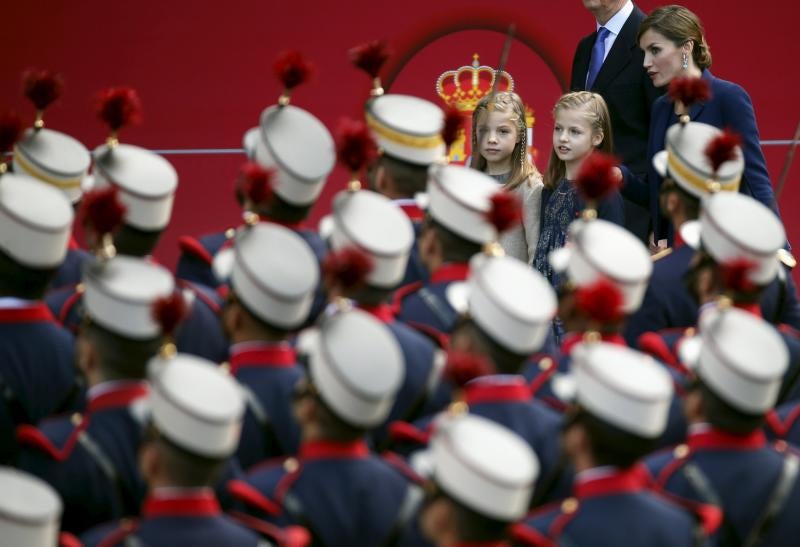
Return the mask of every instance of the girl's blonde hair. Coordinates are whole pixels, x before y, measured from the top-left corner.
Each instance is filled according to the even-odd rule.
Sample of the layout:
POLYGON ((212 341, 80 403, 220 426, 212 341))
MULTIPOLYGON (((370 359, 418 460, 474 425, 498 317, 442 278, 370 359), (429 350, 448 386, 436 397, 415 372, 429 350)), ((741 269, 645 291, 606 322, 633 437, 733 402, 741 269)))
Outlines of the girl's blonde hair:
POLYGON ((474 110, 472 117, 472 155, 470 163, 470 168, 485 172, 487 167, 487 160, 479 153, 477 134, 479 123, 486 114, 492 110, 508 113, 510 119, 516 126, 518 134, 518 140, 512 153, 511 160, 511 170, 504 187, 509 190, 515 189, 532 176, 541 176, 537 168, 528 160, 527 147, 527 126, 524 105, 519 95, 513 92, 497 92, 482 98, 474 110))
MULTIPOLYGON (((583 112, 593 134, 600 134, 603 138, 596 150, 608 154, 612 154, 613 140, 609 112, 605 101, 599 94, 587 91, 577 91, 562 95, 553 108, 553 117, 560 110, 579 110, 583 112)), ((554 148, 552 151, 544 178, 545 188, 554 189, 564 177, 566 172, 565 162, 559 159, 554 148)))

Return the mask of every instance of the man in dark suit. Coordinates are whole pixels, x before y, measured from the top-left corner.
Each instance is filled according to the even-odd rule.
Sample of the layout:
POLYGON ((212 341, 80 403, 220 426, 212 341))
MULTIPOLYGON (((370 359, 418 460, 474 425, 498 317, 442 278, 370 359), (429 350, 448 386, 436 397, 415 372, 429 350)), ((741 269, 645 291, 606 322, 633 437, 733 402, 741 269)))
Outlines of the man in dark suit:
MULTIPOLYGON (((636 39, 639 26, 646 15, 629 0, 583 0, 583 5, 595 16, 597 30, 580 41, 573 59, 570 89, 574 91, 581 90, 590 90, 603 96, 609 108, 613 132, 614 152, 634 173, 645 174, 648 170, 647 144, 651 106, 663 91, 655 88, 643 68, 643 53, 638 46, 636 39)), ((650 213, 643 207, 625 198, 625 227, 647 244, 650 230, 650 213)))

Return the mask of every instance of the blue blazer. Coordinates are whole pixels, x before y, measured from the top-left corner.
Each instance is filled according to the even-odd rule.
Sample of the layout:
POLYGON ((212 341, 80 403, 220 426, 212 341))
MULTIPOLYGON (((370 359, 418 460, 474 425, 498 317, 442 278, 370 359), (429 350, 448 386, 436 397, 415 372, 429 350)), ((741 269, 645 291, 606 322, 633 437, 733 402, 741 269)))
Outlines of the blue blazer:
MULTIPOLYGON (((702 76, 710 85, 712 96, 709 101, 695 105, 689 110, 692 121, 702 122, 722 129, 728 128, 741 135, 745 164, 745 169, 740 191, 753 197, 777 212, 777 205, 760 143, 759 134, 751 98, 741 86, 715 77, 709 70, 704 70, 702 76)), ((668 221, 660 217, 659 202, 659 191, 662 178, 650 164, 647 180, 638 179, 629 172, 625 173, 625 182, 622 192, 625 197, 650 209, 652 223, 656 240, 668 237, 669 232, 668 221)), ((673 103, 667 94, 656 100, 653 106, 648 144, 648 156, 651 161, 654 155, 665 148, 665 139, 668 128, 678 122, 673 103)))

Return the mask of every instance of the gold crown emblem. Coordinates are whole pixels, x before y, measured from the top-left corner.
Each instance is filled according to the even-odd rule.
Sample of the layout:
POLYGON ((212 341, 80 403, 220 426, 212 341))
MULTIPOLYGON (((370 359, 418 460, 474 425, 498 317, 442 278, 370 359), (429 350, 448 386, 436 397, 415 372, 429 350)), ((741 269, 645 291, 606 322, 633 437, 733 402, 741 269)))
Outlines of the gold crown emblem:
MULTIPOLYGON (((448 106, 452 106, 463 112, 472 112, 482 98, 491 92, 495 82, 496 72, 494 68, 484 65, 480 65, 479 56, 476 52, 471 65, 462 66, 457 69, 443 72, 438 78, 436 84, 436 92, 448 106)), ((504 70, 496 74, 499 79, 496 91, 513 91, 514 87, 513 77, 504 70)))

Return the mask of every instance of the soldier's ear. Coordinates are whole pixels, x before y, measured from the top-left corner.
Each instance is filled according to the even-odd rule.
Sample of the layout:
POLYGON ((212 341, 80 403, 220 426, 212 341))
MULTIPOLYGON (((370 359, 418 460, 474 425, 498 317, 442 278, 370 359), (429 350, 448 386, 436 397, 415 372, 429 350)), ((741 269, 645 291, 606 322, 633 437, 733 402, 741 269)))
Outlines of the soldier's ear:
POLYGON ((154 477, 158 477, 160 465, 157 452, 156 442, 150 441, 145 441, 141 446, 139 452, 139 469, 144 479, 149 483, 154 477))

